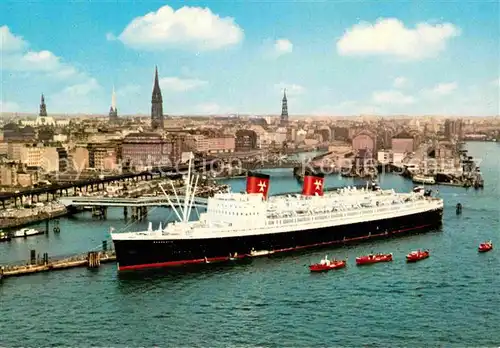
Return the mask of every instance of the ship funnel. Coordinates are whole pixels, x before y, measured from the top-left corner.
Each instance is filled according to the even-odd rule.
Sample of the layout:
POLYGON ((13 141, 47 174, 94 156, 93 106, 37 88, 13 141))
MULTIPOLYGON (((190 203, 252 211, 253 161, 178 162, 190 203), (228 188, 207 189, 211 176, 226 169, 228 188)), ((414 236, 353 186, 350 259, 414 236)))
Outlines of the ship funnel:
POLYGON ((265 200, 267 199, 268 191, 269 190, 270 176, 266 174, 257 173, 253 172, 247 172, 246 193, 259 193, 263 194, 265 200))
POLYGON ((302 195, 311 196, 316 196, 314 195, 322 196, 323 194, 324 174, 320 173, 314 173, 311 171, 306 171, 304 177, 303 182, 303 186, 302 195))

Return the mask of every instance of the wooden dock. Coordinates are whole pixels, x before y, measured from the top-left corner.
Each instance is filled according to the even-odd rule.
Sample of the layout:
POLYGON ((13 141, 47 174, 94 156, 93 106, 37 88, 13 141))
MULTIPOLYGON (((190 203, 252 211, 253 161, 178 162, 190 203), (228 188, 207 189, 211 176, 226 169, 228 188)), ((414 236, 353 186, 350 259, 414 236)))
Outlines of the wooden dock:
POLYGON ((96 268, 100 266, 100 264, 105 263, 116 262, 116 255, 114 251, 92 251, 85 254, 79 255, 69 258, 51 261, 46 257, 42 262, 33 264, 0 266, 0 279, 10 277, 21 276, 45 272, 81 267, 96 268))

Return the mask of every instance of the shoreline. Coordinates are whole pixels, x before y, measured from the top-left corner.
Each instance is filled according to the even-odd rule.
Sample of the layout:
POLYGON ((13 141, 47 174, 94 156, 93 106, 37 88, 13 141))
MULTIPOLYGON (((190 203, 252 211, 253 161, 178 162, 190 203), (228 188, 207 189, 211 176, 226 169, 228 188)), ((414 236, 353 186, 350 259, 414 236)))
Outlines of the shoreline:
POLYGON ((40 223, 45 221, 54 219, 73 214, 74 212, 70 211, 66 209, 51 213, 43 213, 23 218, 7 219, 0 219, 0 229, 11 229, 24 227, 40 223))

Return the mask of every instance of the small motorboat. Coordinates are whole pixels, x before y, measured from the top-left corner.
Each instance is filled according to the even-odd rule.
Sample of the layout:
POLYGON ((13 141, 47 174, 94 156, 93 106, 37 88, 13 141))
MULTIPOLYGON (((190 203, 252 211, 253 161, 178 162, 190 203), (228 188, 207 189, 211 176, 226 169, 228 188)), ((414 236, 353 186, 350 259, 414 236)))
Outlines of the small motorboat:
POLYGON ((380 254, 372 254, 361 256, 356 258, 356 264, 359 265, 371 264, 381 262, 389 262, 393 260, 393 255, 392 253, 388 254, 382 254, 378 253, 380 254))
POLYGON ((430 254, 428 250, 421 251, 423 250, 416 250, 418 251, 413 251, 409 253, 406 257, 407 262, 416 262, 427 258, 431 255, 430 254))
POLYGON ((310 265, 309 268, 311 272, 323 272, 331 270, 336 269, 344 268, 346 265, 346 261, 344 260, 328 260, 327 256, 324 256, 326 257, 319 262, 320 263, 310 265))
POLYGON ((44 234, 44 231, 37 230, 32 228, 23 228, 21 229, 16 231, 12 233, 12 238, 25 238, 25 237, 37 235, 44 234))
POLYGON ((487 252, 493 249, 493 245, 491 241, 489 241, 487 242, 481 243, 478 248, 478 251, 481 252, 487 252))
POLYGON ((257 257, 262 256, 269 255, 274 253, 274 251, 264 250, 259 250, 257 251, 253 249, 250 252, 250 256, 253 257, 257 257))
POLYGON ((239 256, 238 258, 238 253, 236 252, 233 254, 230 253, 229 255, 229 259, 230 261, 234 261, 238 260, 239 256))
POLYGON ((0 230, 0 242, 6 242, 11 240, 11 239, 10 235, 0 230))

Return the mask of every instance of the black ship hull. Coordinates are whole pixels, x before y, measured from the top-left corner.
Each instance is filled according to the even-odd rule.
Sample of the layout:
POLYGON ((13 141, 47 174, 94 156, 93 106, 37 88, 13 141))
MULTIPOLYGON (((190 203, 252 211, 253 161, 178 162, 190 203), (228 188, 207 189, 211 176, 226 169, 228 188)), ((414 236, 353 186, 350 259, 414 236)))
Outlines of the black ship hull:
POLYGON ((277 253, 291 252, 297 250, 318 248, 328 246, 338 246, 372 239, 394 237, 406 234, 428 231, 439 227, 442 222, 443 209, 438 209, 427 212, 388 219, 351 224, 318 229, 312 229, 263 235, 253 235, 234 237, 202 239, 130 240, 114 240, 119 271, 127 270, 186 265, 200 263, 221 262, 239 258, 262 256, 277 253))

